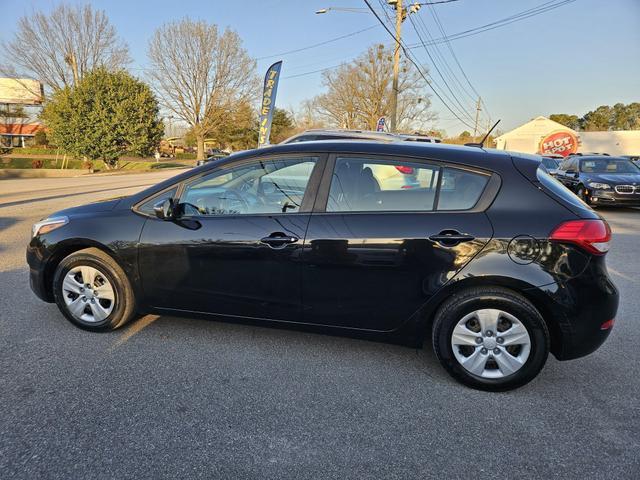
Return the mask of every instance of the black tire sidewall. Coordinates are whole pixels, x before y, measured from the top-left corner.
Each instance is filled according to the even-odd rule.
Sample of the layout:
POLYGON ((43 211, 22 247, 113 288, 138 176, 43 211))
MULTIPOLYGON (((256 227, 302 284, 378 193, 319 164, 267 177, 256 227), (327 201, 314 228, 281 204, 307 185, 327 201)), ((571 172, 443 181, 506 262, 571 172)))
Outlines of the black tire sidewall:
POLYGON ((473 297, 463 297, 441 313, 434 326, 434 346, 437 355, 443 365, 452 376, 466 385, 477 389, 493 391, 500 391, 514 389, 531 381, 539 372, 545 364, 549 351, 549 335, 544 321, 533 307, 514 300, 507 296, 497 295, 482 295, 473 297), (520 320, 527 330, 531 341, 531 350, 528 358, 523 367, 513 374, 499 379, 484 378, 471 374, 456 360, 451 343, 451 337, 456 324, 462 318, 473 311, 486 308, 493 308, 502 310, 513 315, 520 320))
POLYGON ((576 195, 584 202, 588 205, 590 205, 590 203, 589 199, 585 193, 585 189, 586 190, 584 186, 579 186, 576 195))
POLYGON ((55 302, 65 317, 75 325, 86 330, 95 331, 107 331, 115 329, 121 324, 123 319, 127 314, 127 307, 126 303, 128 296, 122 281, 120 280, 121 275, 110 265, 102 259, 96 256, 89 254, 74 254, 60 262, 55 273, 53 283, 53 291, 55 302), (84 322, 77 319, 70 313, 62 295, 62 283, 66 274, 72 269, 80 266, 89 266, 95 268, 105 275, 113 287, 115 292, 115 306, 112 312, 103 321, 94 323, 84 322))

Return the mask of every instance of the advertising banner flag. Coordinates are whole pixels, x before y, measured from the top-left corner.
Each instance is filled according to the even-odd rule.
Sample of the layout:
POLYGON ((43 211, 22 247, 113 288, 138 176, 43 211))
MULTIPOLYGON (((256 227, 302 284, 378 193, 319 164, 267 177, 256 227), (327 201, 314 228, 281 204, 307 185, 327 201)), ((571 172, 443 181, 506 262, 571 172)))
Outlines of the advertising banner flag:
POLYGON ((269 140, 276 98, 277 89, 282 63, 282 61, 279 61, 270 66, 265 76, 262 101, 260 108, 259 125, 258 148, 269 144, 269 140))
POLYGON ((383 116, 378 119, 377 124, 376 131, 381 132, 383 132, 385 129, 386 122, 386 118, 383 116))

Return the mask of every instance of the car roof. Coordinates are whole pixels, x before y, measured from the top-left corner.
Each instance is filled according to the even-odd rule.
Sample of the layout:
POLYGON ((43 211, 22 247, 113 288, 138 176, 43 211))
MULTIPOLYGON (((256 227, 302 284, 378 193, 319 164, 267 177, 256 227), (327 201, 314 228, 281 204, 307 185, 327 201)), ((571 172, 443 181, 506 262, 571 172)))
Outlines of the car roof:
POLYGON ((376 139, 382 141, 401 141, 402 139, 397 135, 392 133, 386 132, 346 129, 310 129, 288 138, 280 143, 283 144, 288 143, 300 137, 308 135, 317 135, 336 136, 363 139, 376 139))
POLYGON ((492 169, 489 158, 503 164, 512 154, 508 151, 439 143, 415 142, 401 142, 383 143, 374 141, 322 140, 320 141, 297 142, 288 144, 280 144, 242 152, 223 158, 220 162, 232 162, 246 157, 296 153, 311 154, 333 153, 383 155, 396 155, 406 157, 417 157, 427 159, 439 160, 466 165, 481 167, 485 166, 492 169))
POLYGON ((596 154, 587 154, 579 156, 574 156, 574 158, 577 158, 581 160, 587 159, 594 160, 611 160, 609 159, 625 160, 630 161, 630 159, 623 156, 598 155, 596 154))

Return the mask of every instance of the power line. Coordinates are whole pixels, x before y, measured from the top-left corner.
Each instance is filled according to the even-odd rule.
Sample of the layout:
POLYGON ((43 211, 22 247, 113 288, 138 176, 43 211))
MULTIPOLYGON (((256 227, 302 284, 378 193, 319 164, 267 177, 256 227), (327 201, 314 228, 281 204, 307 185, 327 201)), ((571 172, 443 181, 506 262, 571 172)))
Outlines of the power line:
MULTIPOLYGON (((453 100, 458 106, 461 113, 469 118, 469 120, 474 121, 472 116, 462 104, 445 78, 437 63, 429 50, 425 46, 424 50, 425 50, 433 66, 443 82, 445 87, 450 93, 453 98, 453 100)), ((420 33, 417 28, 413 19, 411 15, 408 16, 410 22, 423 45, 424 45, 424 41, 420 33)))
MULTIPOLYGON (((482 97, 478 91, 474 86, 466 73, 459 60, 449 40, 445 42, 448 49, 451 55, 467 83, 471 89, 474 94, 480 99, 486 113, 489 123, 491 123, 491 115, 485 102, 482 97)), ((446 38, 447 34, 435 8, 430 8, 431 12, 433 16, 434 21, 438 27, 444 38, 446 38)))
POLYGON ((283 56, 319 47, 325 45, 347 38, 354 36, 377 27, 377 25, 373 25, 366 28, 353 32, 321 42, 311 45, 271 55, 256 58, 257 61, 261 60, 277 57, 283 56))
MULTIPOLYGON (((452 90, 436 64, 435 59, 430 56, 432 62, 445 85, 453 97, 453 101, 445 91, 440 91, 441 99, 447 108, 450 108, 441 97, 442 97, 452 104, 451 106, 456 108, 459 112, 460 115, 464 116, 473 122, 473 117, 461 103, 458 99, 456 95, 452 90)), ((428 78, 428 80, 431 89, 435 91, 436 86, 440 88, 438 84, 427 70, 425 73, 428 78)), ((378 0, 386 17, 387 21, 392 22, 384 6, 383 0, 378 0)), ((423 77, 425 76, 420 72, 423 77)))
POLYGON ((425 81, 429 87, 440 100, 447 109, 463 124, 473 129, 473 127, 460 117, 444 100, 424 74, 418 64, 411 58, 411 54, 406 47, 387 26, 370 4, 369 0, 363 0, 379 22, 391 37, 399 44, 408 60, 414 65, 421 76, 425 81))
POLYGON ((322 72, 337 68, 345 64, 343 63, 340 64, 320 69, 302 73, 282 77, 282 80, 287 79, 296 78, 321 72, 322 72))
MULTIPOLYGON (((436 46, 434 50, 435 57, 439 58, 443 67, 442 71, 450 80, 452 84, 452 88, 455 88, 457 92, 461 94, 462 97, 466 96, 475 104, 476 99, 462 83, 447 61, 443 52, 436 46)), ((426 24, 421 15, 417 15, 415 25, 414 23, 414 28, 420 27, 422 30, 429 38, 433 38, 426 24)))
MULTIPOLYGON (((448 41, 457 40, 505 26, 552 10, 574 2, 577 0, 564 0, 556 3, 556 0, 552 0, 532 8, 487 24, 440 38, 434 40, 429 44, 440 44, 448 41)), ((421 43, 408 46, 410 49, 423 47, 421 43)))

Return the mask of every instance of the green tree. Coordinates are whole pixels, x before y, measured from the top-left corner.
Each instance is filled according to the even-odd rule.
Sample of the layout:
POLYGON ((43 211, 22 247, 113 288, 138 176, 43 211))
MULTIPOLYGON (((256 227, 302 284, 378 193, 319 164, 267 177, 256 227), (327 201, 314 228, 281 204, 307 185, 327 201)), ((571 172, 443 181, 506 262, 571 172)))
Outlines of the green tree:
POLYGON ((46 146, 49 144, 48 140, 47 135, 44 129, 38 129, 34 135, 34 142, 36 146, 46 146))
POLYGON ((565 126, 574 130, 578 130, 580 127, 580 119, 577 115, 561 114, 551 114, 549 117, 550 120, 557 122, 565 126))
POLYGON ((612 109, 612 117, 610 120, 610 126, 612 130, 636 130, 640 129, 640 102, 635 102, 627 105, 620 103, 615 104, 612 109))
POLYGON ((276 108, 274 112, 272 126, 270 136, 270 143, 276 144, 284 140, 292 135, 294 130, 294 122, 292 116, 285 110, 276 108))
POLYGON ((147 155, 157 146, 163 134, 163 125, 158 116, 158 103, 150 89, 147 85, 123 71, 112 73, 102 67, 89 73, 74 87, 66 87, 56 92, 46 104, 41 116, 48 128, 50 140, 66 152, 79 157, 86 157, 92 160, 102 159, 108 167, 115 167, 122 154, 147 155))
POLYGON ((607 105, 599 107, 595 110, 589 112, 582 117, 582 129, 586 131, 605 131, 610 129, 611 122, 613 111, 611 107, 607 105))

